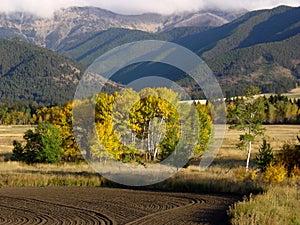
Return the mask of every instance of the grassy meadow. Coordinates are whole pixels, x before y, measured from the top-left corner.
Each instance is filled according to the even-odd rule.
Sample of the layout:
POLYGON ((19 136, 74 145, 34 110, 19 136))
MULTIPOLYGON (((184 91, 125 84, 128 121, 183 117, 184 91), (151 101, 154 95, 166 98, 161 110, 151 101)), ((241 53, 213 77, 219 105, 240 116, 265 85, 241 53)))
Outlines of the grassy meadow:
POLYGON ((38 164, 30 165, 20 162, 13 162, 9 160, 11 156, 13 148, 12 144, 14 140, 23 141, 24 132, 30 129, 35 129, 31 126, 0 126, 0 186, 72 186, 101 186, 102 178, 92 170, 89 167, 86 163, 67 163, 54 165, 48 164, 38 164))
POLYGON ((0 162, 2 162, 8 159, 10 156, 12 152, 12 148, 13 148, 12 144, 14 140, 19 140, 20 142, 23 138, 25 131, 31 128, 31 126, 0 126, 0 162))
MULTIPOLYGON (((182 170, 171 178, 161 183, 145 188, 149 189, 186 192, 210 193, 214 192, 219 193, 237 193, 248 196, 243 201, 237 203, 228 211, 232 224, 300 224, 300 215, 299 211, 300 203, 300 178, 286 178, 284 182, 278 185, 272 185, 264 183, 262 175, 258 173, 254 160, 260 146, 262 142, 262 138, 257 138, 253 144, 251 160, 251 170, 246 174, 245 167, 247 152, 236 148, 236 144, 241 133, 235 130, 231 130, 227 129, 223 144, 217 157, 212 164, 206 171, 200 172, 198 166, 198 162, 194 162, 189 167, 182 170)), ((66 163, 53 165, 43 164, 28 165, 20 162, 12 162, 9 160, 13 148, 12 144, 13 140, 17 140, 21 141, 24 132, 31 127, 25 126, 0 126, 0 186, 8 187, 17 186, 104 186, 109 187, 120 186, 109 181, 97 174, 85 162, 77 163, 66 163)), ((279 150, 283 144, 288 143, 294 144, 298 143, 297 137, 300 133, 300 125, 267 125, 265 135, 271 146, 275 152, 279 150)))
MULTIPOLYGON (((13 140, 21 141, 25 131, 32 127, 27 126, 0 126, 0 185, 5 186, 37 186, 60 185, 88 185, 97 186, 106 182, 84 162, 78 163, 66 163, 53 165, 41 164, 28 165, 20 162, 11 162, 9 159, 12 153, 13 146, 12 145, 13 140)), ((248 193, 253 187, 245 185, 244 182, 240 182, 244 177, 247 152, 242 150, 237 149, 235 145, 239 139, 240 132, 227 129, 223 144, 217 157, 209 169, 201 173, 198 168, 198 162, 193 162, 191 166, 181 170, 178 174, 158 186, 165 188, 176 189, 177 184, 180 183, 189 191, 193 191, 193 187, 197 187, 197 191, 235 192, 244 193, 248 193)), ((288 142, 293 143, 297 143, 296 135, 300 133, 300 126, 294 125, 275 125, 273 126, 266 126, 266 137, 275 151, 278 151, 283 144, 288 142)), ((254 159, 259 147, 262 142, 262 138, 258 138, 253 144, 251 165, 253 169, 255 165, 254 159)))

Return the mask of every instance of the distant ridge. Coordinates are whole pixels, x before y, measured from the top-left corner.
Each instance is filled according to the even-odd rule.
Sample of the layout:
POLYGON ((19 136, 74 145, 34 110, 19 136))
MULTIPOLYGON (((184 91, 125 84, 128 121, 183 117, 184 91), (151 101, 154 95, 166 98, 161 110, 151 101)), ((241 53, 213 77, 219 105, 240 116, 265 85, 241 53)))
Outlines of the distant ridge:
MULTIPOLYGON (((223 89, 226 96, 240 96, 244 91, 244 89, 250 85, 256 85, 260 87, 263 92, 280 93, 286 93, 289 89, 294 88, 300 77, 300 7, 280 6, 270 10, 261 10, 250 12, 231 22, 219 27, 208 29, 202 29, 198 27, 182 27, 156 34, 139 31, 134 31, 126 29, 120 29, 116 28, 90 35, 74 43, 68 41, 60 51, 68 56, 88 65, 96 58, 109 50, 122 44, 140 40, 153 39, 171 41, 187 47, 204 59, 215 73, 223 89)), ((126 83, 125 79, 130 75, 136 80, 147 68, 150 73, 154 71, 160 71, 161 74, 169 74, 168 78, 178 81, 188 89, 194 93, 199 89, 186 79, 182 79, 185 75, 175 70, 165 69, 161 67, 153 68, 142 66, 127 71, 128 76, 116 76, 115 81, 122 83, 126 83)), ((204 97, 196 94, 195 98, 204 97)))
POLYGON ((18 37, 28 42, 52 49, 57 51, 62 48, 63 43, 67 40, 71 42, 76 42, 76 40, 80 40, 82 36, 89 34, 93 34, 113 28, 122 28, 132 30, 138 30, 153 33, 165 31, 184 26, 194 26, 204 28, 219 26, 232 21, 247 12, 244 10, 232 10, 230 11, 210 10, 195 12, 190 12, 168 15, 163 15, 151 13, 147 13, 139 15, 123 15, 99 8, 93 7, 69 7, 55 12, 52 18, 41 18, 28 13, 20 13, 0 14, 0 37, 18 37))
MULTIPOLYGON (((300 75, 300 7, 293 7, 281 6, 268 10, 260 10, 247 13, 236 19, 231 15, 224 13, 233 21, 217 27, 204 26, 192 27, 175 27, 178 25, 195 21, 202 16, 196 12, 185 18, 191 18, 177 23, 173 27, 165 25, 164 31, 156 32, 148 32, 137 29, 141 21, 150 21, 152 25, 157 22, 157 18, 164 16, 156 14, 145 14, 137 16, 126 16, 126 20, 122 22, 123 26, 126 21, 134 21, 135 27, 118 27, 113 21, 120 21, 119 17, 124 18, 123 15, 117 15, 111 12, 95 8, 71 8, 58 12, 51 23, 42 23, 40 18, 36 18, 31 15, 23 15, 22 22, 12 17, 8 20, 4 15, 0 16, 1 36, 17 36, 22 39, 35 44, 44 43, 45 46, 74 59, 87 66, 91 64, 98 57, 109 50, 120 45, 134 41, 153 39, 169 41, 177 43, 188 48, 203 58, 214 72, 221 85, 226 97, 235 96, 240 96, 249 85, 259 86, 264 93, 284 93, 293 88, 299 83, 300 75), (89 29, 99 23, 97 17, 100 13, 102 18, 114 18, 102 24, 116 25, 116 27, 106 28, 89 32, 89 29), (29 29, 33 23, 44 27, 40 31, 29 29), (96 21, 94 25, 86 26, 92 20, 96 21), (70 30, 69 24, 78 24, 70 30)), ((153 64, 149 65, 136 65, 120 72, 113 77, 114 81, 124 84, 129 81, 128 78, 137 79, 145 75, 153 74, 157 75, 160 73, 177 82, 187 90, 194 99, 202 98, 201 90, 180 71, 153 64)), ((13 96, 7 99, 31 99, 29 90, 27 95, 14 96, 13 82, 9 80, 14 76, 7 76, 7 69, 0 81, 6 83, 4 96, 13 96)), ((12 61, 10 68, 14 71, 22 71, 20 62, 11 60, 11 58, 3 57, 2 72, 6 61, 12 61)), ((205 12, 215 18, 224 18, 223 12, 205 12)), ((29 45, 20 41, 14 40, 4 40, 14 42, 18 45, 29 45)), ((48 102, 52 100, 42 99, 36 93, 34 99, 48 102)), ((38 48, 42 52, 47 52, 47 50, 30 45, 34 49, 38 48)), ((60 77, 62 72, 56 68, 56 74, 60 77)), ((12 52, 13 45, 11 44, 7 52, 12 52)), ((144 24, 148 30, 154 27, 144 24)), ((23 52, 26 56, 30 59, 31 55, 23 52)), ((64 61, 64 57, 56 56, 64 61)), ((19 74, 26 73, 25 69, 19 74)), ((55 96, 49 96, 50 99, 55 96)))

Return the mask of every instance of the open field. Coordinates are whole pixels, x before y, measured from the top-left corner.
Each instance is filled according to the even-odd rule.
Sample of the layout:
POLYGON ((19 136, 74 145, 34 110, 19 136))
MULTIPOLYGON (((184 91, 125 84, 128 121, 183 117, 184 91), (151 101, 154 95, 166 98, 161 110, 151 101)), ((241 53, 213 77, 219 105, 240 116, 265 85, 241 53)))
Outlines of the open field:
MULTIPOLYGON (((297 143, 297 135, 300 135, 300 125, 269 125, 265 126, 266 130, 265 137, 271 144, 271 146, 275 151, 280 149, 283 144, 288 142, 293 143, 297 143)), ((4 156, 9 157, 11 155, 13 147, 12 143, 14 139, 15 140, 21 141, 25 131, 32 128, 31 126, 0 126, 0 162, 3 161, 4 156)), ((238 150, 235 146, 239 139, 241 132, 234 130, 230 130, 227 126, 226 132, 223 143, 218 155, 217 160, 229 159, 244 160, 246 159, 246 152, 238 150)), ((259 136, 253 144, 253 157, 257 153, 259 145, 262 143, 262 138, 259 136)))
POLYGON ((240 198, 240 196, 234 195, 218 195, 216 194, 208 195, 170 193, 137 191, 118 189, 95 188, 50 187, 46 188, 4 188, 0 189, 0 224, 67 224, 201 224, 226 224, 226 209, 232 204, 240 198))
MULTIPOLYGON (((216 159, 210 168, 204 172, 200 172, 196 164, 182 170, 177 174, 163 183, 147 188, 147 191, 104 188, 116 186, 98 175, 86 163, 49 165, 44 164, 28 165, 21 163, 7 161, 11 154, 13 139, 21 140, 24 132, 30 127, 0 127, 0 187, 0 224, 74 224, 78 223, 93 224, 97 222, 103 224, 223 224, 227 222, 226 210, 235 202, 242 199, 242 195, 252 192, 257 188, 256 183, 241 179, 245 172, 246 151, 236 149, 235 145, 239 138, 240 132, 227 129, 223 144, 216 159), (81 186, 79 187, 60 187, 62 186, 81 186), (161 193, 159 190, 170 191, 161 193), (182 194, 177 192, 187 192, 182 194)), ((280 149, 285 142, 298 143, 296 136, 300 133, 300 125, 277 125, 273 126, 266 126, 266 137, 275 151, 280 149)), ((261 143, 261 138, 254 142, 251 165, 255 167, 254 158, 261 143)))
MULTIPOLYGON (((21 140, 23 132, 29 127, 0 127, 0 140, 1 146, 5 146, 5 148, 0 148, 0 186, 95 186, 110 186, 111 184, 90 168, 86 163, 49 165, 45 164, 27 165, 23 163, 6 161, 11 156, 12 148, 12 139, 21 140)), ((205 172, 199 172, 198 165, 198 161, 188 168, 182 170, 164 183, 159 185, 163 189, 171 190, 176 187, 178 183, 182 183, 183 190, 197 192, 215 192, 248 193, 256 187, 247 186, 236 177, 243 176, 247 152, 242 150, 237 149, 235 145, 239 139, 240 132, 227 129, 223 144, 216 158, 211 166, 205 172)), ((266 135, 274 150, 279 150, 282 145, 287 142, 298 143, 297 136, 300 132, 300 125, 275 125, 273 126, 266 126, 266 135)), ((251 168, 255 167, 254 159, 262 139, 258 138, 253 145, 253 151, 251 157, 251 168)), ((182 190, 181 186, 179 190, 182 190)))
POLYGON ((13 141, 16 140, 21 141, 23 136, 24 136, 25 131, 33 127, 31 126, 0 126, 0 161, 2 161, 6 158, 9 157, 12 151, 13 146, 12 145, 13 141))
MULTIPOLYGON (((295 88, 286 93, 280 94, 283 96, 285 96, 289 98, 290 99, 299 99, 300 97, 300 88, 295 88)), ((272 94, 273 96, 278 94, 273 93, 266 93, 264 94, 256 95, 256 97, 263 96, 267 97, 268 99, 272 94)))
MULTIPOLYGON (((282 145, 286 143, 290 143, 294 144, 298 143, 297 136, 298 134, 300 137, 300 125, 268 125, 262 127, 266 128, 265 137, 268 142, 270 142, 271 146, 275 152, 279 150, 282 146, 282 145)), ((235 130, 231 130, 227 128, 223 143, 218 155, 217 160, 222 160, 224 163, 224 160, 235 160, 233 159, 240 160, 246 160, 247 153, 246 151, 238 150, 236 147, 236 145, 239 140, 239 135, 243 133, 235 130)), ((259 147, 262 143, 262 137, 257 137, 253 144, 252 160, 255 156, 258 151, 259 147)))

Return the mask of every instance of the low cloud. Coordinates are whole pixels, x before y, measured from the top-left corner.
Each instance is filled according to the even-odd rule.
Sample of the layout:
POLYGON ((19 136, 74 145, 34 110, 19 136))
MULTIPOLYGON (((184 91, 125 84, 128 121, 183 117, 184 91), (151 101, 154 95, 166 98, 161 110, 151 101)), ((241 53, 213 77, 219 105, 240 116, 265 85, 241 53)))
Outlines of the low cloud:
POLYGON ((300 6, 300 0, 229 0, 223 1, 225 0, 153 0, 149 1, 145 0, 1 0, 0 11, 5 12, 13 12, 17 11, 30 12, 42 16, 51 16, 54 11, 72 6, 94 6, 125 14, 137 14, 149 12, 168 14, 181 11, 191 11, 206 8, 219 8, 223 9, 234 8, 244 8, 249 10, 265 8, 271 8, 280 5, 300 6))

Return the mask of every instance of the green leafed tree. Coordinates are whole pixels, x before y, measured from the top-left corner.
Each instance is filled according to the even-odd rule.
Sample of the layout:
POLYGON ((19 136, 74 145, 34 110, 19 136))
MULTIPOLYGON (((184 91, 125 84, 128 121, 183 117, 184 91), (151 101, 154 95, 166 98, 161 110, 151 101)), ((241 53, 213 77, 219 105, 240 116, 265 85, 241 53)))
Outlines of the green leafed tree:
POLYGON ((49 123, 41 123, 36 129, 35 131, 31 130, 26 131, 24 138, 26 143, 24 147, 22 144, 16 141, 13 142, 14 147, 13 151, 12 160, 19 161, 24 161, 27 163, 54 163, 58 162, 61 156, 61 151, 62 141, 61 141, 58 128, 49 123))
POLYGON ((255 96, 261 93, 257 87, 251 86, 246 90, 244 98, 235 100, 235 104, 231 104, 228 108, 228 119, 231 124, 229 129, 236 129, 244 132, 240 136, 240 141, 237 146, 242 149, 247 148, 248 150, 246 166, 246 170, 248 171, 251 154, 252 148, 252 144, 256 137, 264 135, 265 130, 262 126, 263 120, 261 114, 264 112, 265 106, 262 98, 256 98, 255 96))

